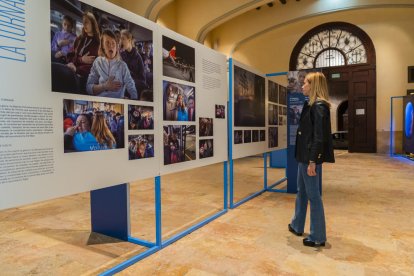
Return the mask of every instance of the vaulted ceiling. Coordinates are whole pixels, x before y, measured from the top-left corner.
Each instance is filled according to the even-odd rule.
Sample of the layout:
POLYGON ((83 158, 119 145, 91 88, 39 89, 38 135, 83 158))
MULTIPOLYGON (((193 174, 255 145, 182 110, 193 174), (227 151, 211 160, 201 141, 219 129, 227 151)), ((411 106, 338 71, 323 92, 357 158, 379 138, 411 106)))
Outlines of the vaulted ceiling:
POLYGON ((326 14, 355 9, 366 9, 391 7, 414 8, 414 0, 290 0, 163 0, 141 0, 137 1, 127 0, 110 0, 110 1, 135 13, 155 22, 170 22, 165 26, 187 37, 215 48, 226 54, 230 55, 242 44, 276 28, 298 21, 326 14))

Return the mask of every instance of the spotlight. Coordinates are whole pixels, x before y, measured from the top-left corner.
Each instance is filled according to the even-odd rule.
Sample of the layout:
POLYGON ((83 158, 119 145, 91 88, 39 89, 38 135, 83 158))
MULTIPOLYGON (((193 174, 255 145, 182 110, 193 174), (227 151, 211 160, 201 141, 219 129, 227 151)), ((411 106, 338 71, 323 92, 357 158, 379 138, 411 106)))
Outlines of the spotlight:
POLYGON ((256 10, 260 10, 261 9, 260 5, 259 7, 256 7, 256 10))
POLYGON ((287 2, 287 0, 279 0, 281 4, 285 5, 287 2))
POLYGON ((267 3, 268 8, 269 7, 273 7, 273 2, 269 2, 271 3, 267 3))

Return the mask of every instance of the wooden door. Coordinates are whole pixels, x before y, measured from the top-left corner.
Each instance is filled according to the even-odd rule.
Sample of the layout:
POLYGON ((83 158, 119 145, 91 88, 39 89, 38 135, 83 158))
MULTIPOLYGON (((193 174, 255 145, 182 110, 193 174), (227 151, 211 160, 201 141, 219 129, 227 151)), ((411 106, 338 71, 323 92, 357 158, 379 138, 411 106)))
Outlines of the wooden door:
POLYGON ((363 65, 351 65, 338 67, 324 68, 323 71, 327 77, 329 89, 332 96, 339 93, 347 93, 348 97, 348 148, 349 152, 361 152, 372 153, 376 152, 376 75, 375 66, 363 65))

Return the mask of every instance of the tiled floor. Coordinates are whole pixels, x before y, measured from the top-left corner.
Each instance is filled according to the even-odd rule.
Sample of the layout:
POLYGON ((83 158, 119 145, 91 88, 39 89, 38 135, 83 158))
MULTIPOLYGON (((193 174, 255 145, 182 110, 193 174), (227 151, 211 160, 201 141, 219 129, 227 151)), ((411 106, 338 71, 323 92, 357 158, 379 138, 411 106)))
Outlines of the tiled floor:
MULTIPOLYGON (((304 247, 301 238, 292 235, 286 230, 293 212, 295 195, 276 193, 266 193, 244 204, 162 250, 124 270, 120 275, 412 275, 414 270, 414 184, 414 163, 382 155, 336 152, 337 164, 324 164, 323 179, 324 200, 327 223, 328 244, 325 248, 316 249, 304 247)), ((90 233, 89 194, 80 194, 19 208, 0 211, 0 275, 95 275, 143 251, 142 247, 90 233)), ((223 197, 222 184, 223 172, 222 163, 162 178, 162 211, 163 239, 170 237, 221 209, 223 197)), ((153 180, 131 184, 131 228, 133 236, 152 241, 155 237, 153 180)), ((263 187, 263 159, 254 157, 238 160, 235 165, 235 199, 239 200, 263 187)), ((283 177, 284 171, 280 169, 269 169, 269 183, 283 177)))

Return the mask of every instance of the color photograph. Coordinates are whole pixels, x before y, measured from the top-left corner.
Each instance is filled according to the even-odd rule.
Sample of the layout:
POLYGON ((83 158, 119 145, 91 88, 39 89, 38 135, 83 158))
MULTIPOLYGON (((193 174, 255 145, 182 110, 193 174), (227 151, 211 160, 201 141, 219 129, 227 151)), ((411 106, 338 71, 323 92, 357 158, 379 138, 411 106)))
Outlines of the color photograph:
POLYGON ((260 142, 265 141, 266 140, 265 131, 266 130, 260 130, 259 133, 259 138, 260 142))
POLYGON ((269 127, 269 148, 273 148, 278 146, 278 128, 276 127, 269 127))
POLYGON ((234 133, 234 144, 242 144, 243 142, 243 131, 241 130, 235 130, 234 133))
POLYGON ((195 97, 195 87, 175 83, 167 81, 163 81, 163 120, 166 121, 195 121, 196 112, 195 97))
POLYGON ((278 111, 279 109, 277 105, 269 104, 268 107, 268 124, 271 125, 278 125, 278 111))
POLYGON ((259 130, 252 130, 252 142, 259 142, 259 130))
POLYGON ((52 92, 57 92, 146 101, 153 102, 153 58, 152 47, 153 36, 152 31, 86 4, 77 0, 68 1, 64 0, 50 0, 51 10, 50 14, 51 38, 50 44, 51 54, 52 92))
POLYGON ((190 82, 195 82, 195 49, 189 46, 165 36, 162 36, 162 43, 163 71, 163 75, 169 77, 178 79, 190 82))
POLYGON ((164 165, 168 165, 187 161, 196 160, 196 127, 193 125, 169 125, 163 127, 164 160, 164 165))
POLYGON ((143 159, 148 158, 154 157, 154 135, 129 135, 128 138, 128 152, 129 160, 143 159))
POLYGON ((274 82, 269 80, 268 83, 268 100, 274 103, 278 103, 278 92, 279 86, 278 84, 274 82))
POLYGON ((213 139, 205 139, 203 140, 199 140, 199 158, 201 159, 205 158, 212 157, 214 156, 213 141, 213 139))
POLYGON ((286 87, 279 85, 279 104, 283 105, 287 105, 287 91, 286 87))
POLYGON ((244 138, 243 141, 245 143, 251 143, 252 139, 251 138, 251 130, 244 130, 243 133, 244 138))
POLYGON ((234 66, 234 126, 239 127, 248 126, 265 127, 265 78, 264 78, 246 70, 236 66, 234 66))
POLYGON ((154 108, 151 106, 129 105, 128 106, 128 130, 137 130, 150 129, 154 129, 154 108))
POLYGON ((75 152, 79 152, 105 150, 124 148, 124 105, 118 104, 77 100, 65 100, 63 102, 63 120, 64 142, 64 153, 75 152))
POLYGON ((215 118, 221 119, 225 119, 225 106, 223 105, 215 105, 215 118))
POLYGON ((199 136, 213 136, 213 118, 199 118, 199 136))

